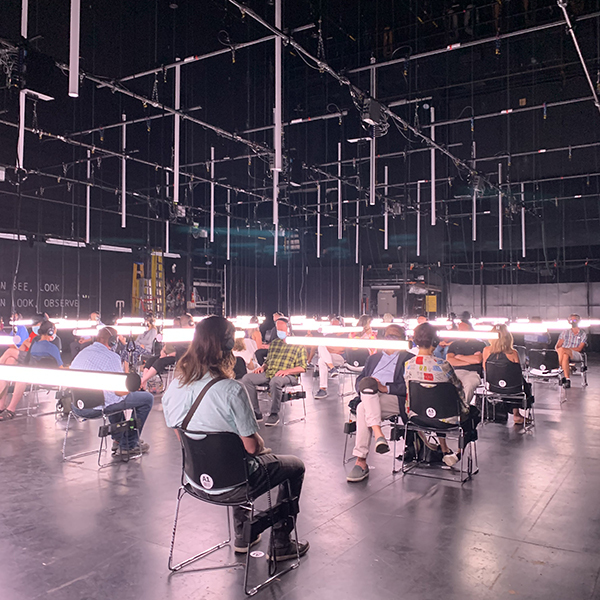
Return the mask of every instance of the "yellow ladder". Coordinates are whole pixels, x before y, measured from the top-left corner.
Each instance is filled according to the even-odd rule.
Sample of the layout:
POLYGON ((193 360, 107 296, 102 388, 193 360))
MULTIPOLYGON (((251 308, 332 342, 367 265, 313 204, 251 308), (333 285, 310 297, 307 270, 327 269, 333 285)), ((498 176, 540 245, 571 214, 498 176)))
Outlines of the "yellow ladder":
POLYGON ((144 288, 144 264, 135 262, 133 264, 132 291, 132 315, 140 314, 141 307, 144 288))
POLYGON ((163 264, 163 257, 161 251, 154 251, 152 255, 151 265, 152 283, 153 311, 157 317, 164 317, 165 313, 165 288, 163 264))

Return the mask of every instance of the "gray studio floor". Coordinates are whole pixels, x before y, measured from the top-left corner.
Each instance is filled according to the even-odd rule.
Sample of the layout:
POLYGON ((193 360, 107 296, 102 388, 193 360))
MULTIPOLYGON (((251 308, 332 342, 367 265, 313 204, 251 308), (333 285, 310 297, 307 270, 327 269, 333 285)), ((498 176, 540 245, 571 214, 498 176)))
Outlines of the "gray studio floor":
MULTIPOLYGON (((561 408, 556 388, 536 386, 537 429, 526 436, 511 425, 487 424, 480 433, 479 450, 480 473, 463 485, 411 476, 391 475, 391 455, 371 455, 371 478, 359 484, 347 484, 345 474, 352 464, 342 466, 344 407, 332 382, 327 400, 307 399, 308 421, 260 430, 270 447, 278 453, 294 453, 306 462, 306 477, 299 522, 300 536, 309 540, 312 547, 299 568, 255 597, 286 600, 387 598, 418 599, 600 599, 600 435, 599 367, 592 363, 589 388, 581 388, 578 376, 561 408)), ((167 562, 175 499, 180 477, 180 450, 174 434, 165 427, 158 401, 143 433, 152 450, 143 460, 98 470, 93 455, 76 464, 63 464, 60 459, 64 425, 50 416, 17 419, 0 425, 0 538, 0 599, 5 600, 178 599, 243 598, 241 569, 168 573, 167 562)), ((179 557, 224 538, 224 510, 186 498, 182 508, 179 557)), ((96 445, 97 423, 80 424, 72 439, 80 444, 96 445)), ((234 558, 228 547, 208 558, 215 567, 234 558)), ((313 377, 305 378, 311 390, 313 377)))

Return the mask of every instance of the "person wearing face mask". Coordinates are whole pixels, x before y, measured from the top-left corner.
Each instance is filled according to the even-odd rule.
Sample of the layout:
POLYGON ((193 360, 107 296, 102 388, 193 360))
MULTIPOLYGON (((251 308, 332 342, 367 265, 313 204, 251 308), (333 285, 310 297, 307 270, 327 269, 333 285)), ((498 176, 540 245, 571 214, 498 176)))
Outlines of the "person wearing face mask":
MULTIPOLYGON (((36 336, 30 348, 29 353, 30 359, 28 364, 33 367, 38 366, 43 366, 51 368, 62 368, 63 364, 60 353, 53 341, 56 336, 55 325, 49 321, 44 321, 40 326, 36 326, 36 336)), ((20 382, 16 382, 10 403, 6 404, 8 397, 8 386, 6 385, 0 395, 0 421, 12 420, 15 416, 16 409, 23 396, 28 384, 20 382)))
MULTIPOLYGON (((117 344, 117 331, 110 327, 105 327, 99 331, 94 342, 77 354, 70 367, 72 369, 105 372, 123 372, 120 357, 114 350, 117 344)), ((138 420, 140 433, 151 411, 153 404, 153 395, 146 391, 124 392, 104 391, 104 413, 108 415, 109 421, 115 423, 122 421, 123 410, 134 409, 138 420)), ((125 433, 113 435, 112 453, 126 461, 129 460, 129 454, 144 453, 148 452, 150 445, 139 438, 137 431, 130 430, 125 433)), ((70 409, 81 418, 95 418, 102 409, 101 405, 96 407, 80 409, 74 406, 70 409)))
POLYGON ((272 400, 271 411, 265 422, 265 426, 276 426, 279 422, 279 416, 284 386, 297 384, 299 375, 305 372, 307 363, 306 349, 302 346, 288 345, 285 340, 288 332, 288 321, 286 317, 280 316, 276 322, 276 337, 270 341, 268 353, 263 364, 250 373, 246 374, 241 380, 248 392, 258 422, 263 419, 258 402, 256 386, 268 383, 272 400))
POLYGON ((581 361, 583 356, 581 354, 587 342, 587 335, 585 331, 579 328, 581 318, 578 314, 572 313, 568 319, 571 329, 563 331, 560 335, 555 348, 558 354, 560 364, 563 370, 564 374, 562 381, 562 386, 569 389, 571 385, 570 374, 570 360, 581 361))

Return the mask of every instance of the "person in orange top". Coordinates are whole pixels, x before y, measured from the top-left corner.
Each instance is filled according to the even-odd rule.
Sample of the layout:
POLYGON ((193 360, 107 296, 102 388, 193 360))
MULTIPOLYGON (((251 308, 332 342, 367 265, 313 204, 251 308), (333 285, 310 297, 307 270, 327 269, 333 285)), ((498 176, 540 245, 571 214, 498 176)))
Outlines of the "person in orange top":
MULTIPOLYGON (((363 327, 362 332, 358 333, 352 333, 348 336, 351 338, 364 339, 377 339, 377 334, 371 327, 372 316, 367 315, 361 315, 356 325, 358 327, 363 327)), ((369 354, 373 354, 377 351, 374 349, 369 349, 369 354)))

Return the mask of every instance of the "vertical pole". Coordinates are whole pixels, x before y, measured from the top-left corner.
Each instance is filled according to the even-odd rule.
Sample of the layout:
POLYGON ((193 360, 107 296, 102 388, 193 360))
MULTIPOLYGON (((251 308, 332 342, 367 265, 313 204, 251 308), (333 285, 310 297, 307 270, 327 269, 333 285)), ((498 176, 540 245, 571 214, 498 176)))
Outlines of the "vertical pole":
POLYGON ((475 188, 472 195, 472 241, 476 241, 477 237, 477 216, 476 212, 477 206, 477 191, 475 188))
POLYGON ((88 157, 86 168, 87 183, 86 190, 86 230, 85 237, 86 245, 90 243, 91 215, 91 166, 90 157, 91 155, 90 150, 87 150, 87 159, 88 157))
POLYGON ((68 93, 70 97, 79 97, 79 60, 80 38, 80 0, 71 0, 70 27, 70 42, 69 65, 69 86, 68 93))
MULTIPOLYGON (((376 147, 375 126, 373 126, 371 134, 370 153, 370 180, 369 199, 369 203, 371 206, 375 205, 376 195, 376 147)), ((370 94, 372 98, 376 98, 376 70, 373 65, 370 70, 370 94)))
POLYGON ((385 186, 384 191, 385 198, 384 211, 384 249, 388 251, 389 241, 389 227, 388 196, 389 192, 388 183, 388 167, 389 166, 385 165, 384 170, 384 182, 385 186))
POLYGON ((215 214, 215 185, 214 181, 215 177, 215 148, 211 146, 211 158, 210 175, 211 179, 210 188, 210 242, 214 242, 215 214))
POLYGON ((342 175, 342 145, 340 141, 338 144, 338 189, 337 187, 338 195, 338 239, 342 239, 342 183, 341 179, 342 175))
POLYGON ((317 258, 320 258, 321 254, 321 186, 322 185, 318 184, 317 191, 317 238, 316 242, 317 252, 317 258))
POLYGON ((360 200, 356 200, 356 228, 355 226, 356 233, 355 259, 355 264, 359 264, 359 212, 360 200))
MULTIPOLYGON (((283 84, 282 77, 282 38, 276 35, 275 40, 275 91, 274 124, 274 148, 273 185, 273 213, 274 235, 274 252, 273 257, 275 267, 277 263, 278 241, 279 226, 278 209, 279 175, 282 169, 282 88, 283 84)), ((282 0, 275 0, 275 27, 280 30, 282 29, 282 0)))
POLYGON ((230 259, 230 246, 231 224, 231 213, 230 215, 231 207, 231 191, 229 188, 227 191, 227 247, 226 251, 227 255, 227 261, 231 260, 230 259))
POLYGON ((28 0, 22 0, 21 21, 21 37, 27 40, 28 34, 28 0))
MULTIPOLYGON (((430 175, 431 183, 431 225, 436 226, 436 191, 435 187, 436 167, 436 163, 435 148, 432 147, 430 152, 431 158, 431 177, 430 175)), ((434 107, 430 107, 431 131, 431 139, 435 142, 435 128, 434 124, 435 120, 435 111, 434 107)))
POLYGON ((499 250, 503 250, 503 215, 502 192, 501 188, 502 184, 502 164, 498 162, 498 179, 499 183, 498 202, 498 213, 499 211, 498 220, 499 242, 499 250))
POLYGON ((521 212, 521 225, 522 257, 525 258, 526 256, 526 239, 525 218, 526 214, 525 207, 525 200, 524 183, 521 183, 521 199, 522 203, 521 212))
POLYGON ((165 253, 169 253, 170 251, 170 223, 168 219, 165 223, 165 253))
MULTIPOLYGON (((122 124, 122 151, 123 155, 121 161, 121 184, 122 188, 121 193, 121 227, 126 228, 126 159, 125 155, 126 149, 126 124, 122 124)), ((122 120, 126 122, 126 114, 122 114, 122 120)))
MULTIPOLYGON (((174 204, 179 204, 179 198, 180 166, 180 114, 174 114, 174 155, 173 168, 174 172, 173 191, 173 200, 174 204)), ((181 69, 180 65, 175 65, 175 102, 174 104, 175 110, 180 110, 181 106, 180 100, 181 78, 181 69)))
POLYGON ((228 313, 227 302, 228 304, 227 283, 227 264, 225 263, 223 267, 223 301, 224 299, 223 306, 223 316, 227 317, 228 313))
POLYGON ((26 91, 20 89, 19 96, 19 128, 18 132, 17 155, 17 168, 22 169, 24 168, 24 148, 25 126, 26 91))
POLYGON ((421 181, 418 181, 417 184, 417 251, 416 253, 419 258, 421 252, 421 181))

